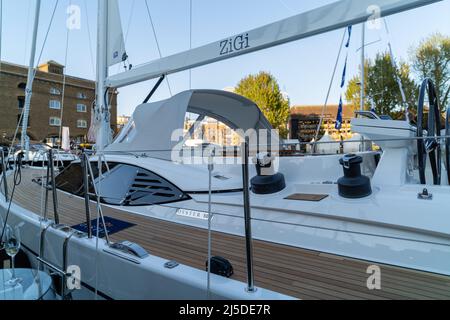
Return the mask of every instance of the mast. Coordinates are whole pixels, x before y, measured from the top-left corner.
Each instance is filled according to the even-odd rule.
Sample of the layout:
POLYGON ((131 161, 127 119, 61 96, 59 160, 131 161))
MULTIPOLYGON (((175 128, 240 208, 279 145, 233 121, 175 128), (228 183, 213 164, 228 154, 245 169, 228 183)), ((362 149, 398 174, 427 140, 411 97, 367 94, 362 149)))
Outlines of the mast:
POLYGON ((100 119, 100 126, 98 129, 96 140, 96 147, 97 151, 102 151, 110 142, 110 122, 109 97, 106 93, 107 88, 105 82, 108 76, 108 63, 107 59, 108 35, 108 0, 98 0, 98 33, 97 56, 96 103, 95 115, 97 119, 100 119))
POLYGON ((362 23, 362 37, 361 58, 361 83, 360 104, 360 110, 363 111, 365 110, 365 27, 365 23, 362 23))
POLYGON ((34 68, 36 51, 37 36, 39 24, 40 12, 41 4, 41 0, 36 0, 35 14, 32 39, 32 44, 30 54, 29 66, 25 94, 25 101, 23 118, 22 122, 22 126, 21 145, 23 151, 25 148, 25 160, 28 161, 29 141, 27 135, 27 131, 29 120, 31 98, 32 96, 32 89, 35 72, 34 68))

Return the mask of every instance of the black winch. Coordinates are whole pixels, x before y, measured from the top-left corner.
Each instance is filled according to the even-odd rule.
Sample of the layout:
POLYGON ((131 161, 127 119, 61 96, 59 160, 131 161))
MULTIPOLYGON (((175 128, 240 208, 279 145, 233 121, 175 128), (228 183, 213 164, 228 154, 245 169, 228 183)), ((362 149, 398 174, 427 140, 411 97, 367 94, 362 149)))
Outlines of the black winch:
POLYGON ((343 167, 344 171, 344 177, 340 178, 338 182, 339 195, 342 197, 352 199, 357 199, 366 197, 372 194, 372 190, 370 180, 369 178, 361 174, 361 164, 363 161, 363 157, 352 154, 348 154, 343 157, 340 161, 340 163, 343 167))
POLYGON ((255 161, 256 166, 257 176, 251 179, 251 184, 253 193, 262 195, 273 194, 282 191, 286 186, 284 175, 280 173, 276 173, 274 168, 273 163, 274 158, 269 154, 260 154, 256 156, 255 161))

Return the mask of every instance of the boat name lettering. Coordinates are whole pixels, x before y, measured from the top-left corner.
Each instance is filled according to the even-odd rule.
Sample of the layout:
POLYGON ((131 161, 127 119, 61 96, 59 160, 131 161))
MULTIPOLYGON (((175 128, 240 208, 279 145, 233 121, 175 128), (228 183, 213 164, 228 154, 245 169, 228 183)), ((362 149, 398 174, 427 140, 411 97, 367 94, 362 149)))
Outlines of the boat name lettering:
POLYGON ((178 209, 177 213, 175 213, 179 216, 191 218, 204 220, 208 220, 209 219, 209 215, 207 212, 203 212, 191 210, 183 209, 178 209))
POLYGON ((220 44, 220 56, 225 55, 244 50, 250 48, 249 39, 249 35, 250 34, 246 33, 233 37, 235 38, 231 38, 221 41, 220 44))

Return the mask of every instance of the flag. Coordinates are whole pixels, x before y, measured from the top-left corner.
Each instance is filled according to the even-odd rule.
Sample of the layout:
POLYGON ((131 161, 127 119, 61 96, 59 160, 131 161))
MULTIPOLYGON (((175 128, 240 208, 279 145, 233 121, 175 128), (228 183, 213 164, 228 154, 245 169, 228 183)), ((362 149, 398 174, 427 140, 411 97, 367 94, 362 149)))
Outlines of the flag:
MULTIPOLYGON (((346 77, 348 58, 348 49, 350 45, 351 38, 352 32, 352 26, 348 26, 348 39, 346 45, 345 45, 347 49, 347 54, 345 59, 345 63, 342 76, 341 83, 341 91, 342 91, 345 85, 346 81, 346 77)), ((335 129, 337 130, 341 130, 342 126, 343 118, 343 108, 342 93, 341 93, 337 116, 336 120, 335 129)))
POLYGON ((348 54, 345 60, 344 70, 343 71, 341 83, 341 88, 344 88, 346 80, 347 63, 348 59, 348 54))
POLYGON ((346 44, 346 48, 349 48, 350 43, 351 39, 352 31, 352 26, 349 26, 348 29, 348 39, 346 44))
POLYGON ((342 97, 341 95, 340 100, 338 110, 335 127, 336 130, 341 130, 342 126, 343 118, 343 104, 342 97))

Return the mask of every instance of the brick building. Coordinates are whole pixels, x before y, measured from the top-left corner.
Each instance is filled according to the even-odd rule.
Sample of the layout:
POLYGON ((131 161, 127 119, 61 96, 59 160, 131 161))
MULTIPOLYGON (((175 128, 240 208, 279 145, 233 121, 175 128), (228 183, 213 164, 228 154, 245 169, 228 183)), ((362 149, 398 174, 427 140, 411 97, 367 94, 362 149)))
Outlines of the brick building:
MULTIPOLYGON (((290 134, 290 139, 299 140, 302 142, 309 142, 314 139, 323 109, 323 106, 296 106, 291 108, 291 114, 289 122, 290 134)), ((335 129, 336 120, 338 109, 338 105, 329 105, 326 109, 324 115, 321 130, 320 128, 319 140, 327 130, 334 139, 339 140, 342 134, 343 139, 348 139, 352 136, 350 123, 351 119, 354 115, 354 111, 352 107, 347 105, 343 106, 343 120, 342 129, 339 131, 335 129)))
MULTIPOLYGON (((212 118, 207 117, 201 122, 201 126, 193 133, 192 139, 197 140, 202 140, 206 142, 222 146, 230 147, 231 146, 239 146, 241 142, 241 137, 233 130, 223 123, 216 120, 212 118)), ((187 133, 191 127, 195 125, 195 120, 185 120, 185 132, 187 133)))
MULTIPOLYGON (((31 101, 28 135, 32 141, 52 143, 59 143, 58 139, 61 127, 69 127, 71 139, 85 143, 91 120, 92 104, 95 99, 95 81, 83 79, 66 75, 66 82, 64 96, 64 101, 62 101, 64 72, 64 66, 52 61, 39 66, 33 85, 33 95, 31 101), (64 102, 63 115, 61 119, 61 110, 64 102)), ((2 62, 0 72, 0 137, 9 141, 13 136, 19 121, 24 105, 28 68, 23 66, 2 62)), ((116 133, 117 123, 117 91, 111 95, 111 127, 116 133)))
POLYGON ((129 122, 131 118, 130 116, 122 115, 117 117, 117 132, 120 132, 129 122))

